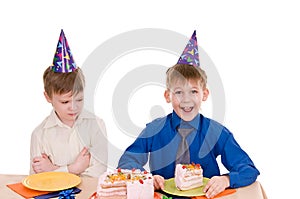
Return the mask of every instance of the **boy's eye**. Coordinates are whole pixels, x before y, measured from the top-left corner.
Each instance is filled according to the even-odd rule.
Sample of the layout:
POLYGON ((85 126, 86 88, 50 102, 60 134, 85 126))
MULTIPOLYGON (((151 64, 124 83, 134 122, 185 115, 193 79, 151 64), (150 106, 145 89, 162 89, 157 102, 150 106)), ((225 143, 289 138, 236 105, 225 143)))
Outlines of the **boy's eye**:
POLYGON ((192 94, 197 94, 199 92, 196 90, 192 90, 192 94))
POLYGON ((178 95, 183 93, 181 92, 183 91, 175 91, 174 93, 178 95))
POLYGON ((70 101, 63 101, 60 103, 65 104, 66 104, 70 101))
POLYGON ((83 99, 79 99, 76 101, 80 102, 84 100, 83 99))

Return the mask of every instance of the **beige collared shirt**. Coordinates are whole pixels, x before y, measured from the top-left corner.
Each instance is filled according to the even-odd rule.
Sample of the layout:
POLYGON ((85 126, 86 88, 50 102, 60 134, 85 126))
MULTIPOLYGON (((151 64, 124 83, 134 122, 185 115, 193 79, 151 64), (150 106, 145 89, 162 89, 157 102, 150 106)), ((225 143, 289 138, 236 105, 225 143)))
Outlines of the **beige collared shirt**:
POLYGON ((80 175, 84 175, 98 177, 107 170, 107 153, 108 153, 106 128, 103 120, 95 116, 95 115, 84 110, 82 112, 76 121, 73 127, 70 127, 62 123, 53 110, 49 116, 34 130, 31 136, 30 157, 30 174, 34 173, 32 166, 32 161, 34 157, 39 156, 43 153, 47 154, 52 163, 60 167, 60 168, 55 171, 63 171, 68 172, 67 166, 75 161, 76 158, 81 151, 85 146, 88 147, 91 154, 91 157, 89 167, 80 175))

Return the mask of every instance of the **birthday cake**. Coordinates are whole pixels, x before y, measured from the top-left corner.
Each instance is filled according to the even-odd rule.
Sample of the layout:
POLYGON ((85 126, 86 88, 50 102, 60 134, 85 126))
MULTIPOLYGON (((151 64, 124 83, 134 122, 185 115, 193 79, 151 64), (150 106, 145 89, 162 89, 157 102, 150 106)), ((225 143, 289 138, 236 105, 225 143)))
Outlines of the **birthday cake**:
POLYGON ((146 171, 142 171, 138 169, 126 170, 128 169, 115 169, 117 170, 105 172, 103 175, 102 174, 99 178, 97 190, 97 199, 153 199, 154 195, 153 177, 152 174, 146 171))
POLYGON ((193 164, 177 164, 175 170, 175 184, 178 190, 188 190, 199 187, 203 185, 203 171, 200 165, 201 164, 197 164, 191 163, 193 164))

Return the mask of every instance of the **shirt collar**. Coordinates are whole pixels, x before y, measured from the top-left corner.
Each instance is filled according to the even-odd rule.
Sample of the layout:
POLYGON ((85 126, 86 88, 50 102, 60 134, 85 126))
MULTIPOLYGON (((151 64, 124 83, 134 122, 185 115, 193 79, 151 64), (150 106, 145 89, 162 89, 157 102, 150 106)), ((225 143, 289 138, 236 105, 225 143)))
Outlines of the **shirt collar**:
MULTIPOLYGON (((56 126, 65 127, 70 128, 70 127, 62 123, 55 112, 55 110, 52 110, 44 126, 44 128, 50 128, 56 126)), ((83 119, 91 118, 95 118, 95 116, 87 111, 83 110, 75 122, 76 124, 81 123, 83 119)))
POLYGON ((183 120, 178 116, 174 110, 173 109, 172 116, 172 126, 174 130, 178 128, 181 125, 185 127, 188 126, 194 127, 193 128, 198 130, 198 129, 200 125, 200 114, 197 114, 195 118, 192 120, 188 122, 187 122, 183 120))

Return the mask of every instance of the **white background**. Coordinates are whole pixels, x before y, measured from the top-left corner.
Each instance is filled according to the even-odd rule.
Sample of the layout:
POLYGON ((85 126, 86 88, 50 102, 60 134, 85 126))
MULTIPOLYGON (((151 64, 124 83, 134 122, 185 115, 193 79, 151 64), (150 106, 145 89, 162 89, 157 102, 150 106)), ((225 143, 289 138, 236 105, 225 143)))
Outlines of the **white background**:
MULTIPOLYGON (((1 70, 0 85, 1 89, 0 106, 1 127, 0 138, 0 173, 9 174, 27 174, 29 170, 29 148, 31 131, 51 112, 51 106, 47 104, 43 96, 42 74, 45 68, 51 64, 60 31, 63 27, 77 64, 81 65, 94 49, 110 38, 124 32, 142 28, 159 28, 171 30, 190 37, 193 30, 197 30, 198 42, 213 61, 221 77, 225 91, 226 99, 225 120, 221 122, 232 131, 240 144, 249 154, 261 172, 259 179, 270 198, 293 197, 298 188, 296 181, 299 176, 299 164, 295 162, 299 148, 297 137, 299 121, 299 84, 300 50, 299 7, 296 1, 250 1, 246 3, 231 0, 221 1, 116 1, 65 1, 12 0, 0 3, 0 42, 1 70)), ((142 127, 148 120, 149 104, 158 103, 164 104, 162 87, 146 88, 154 95, 152 99, 143 98, 145 90, 137 91, 129 106, 130 118, 142 127)), ((106 121, 109 138, 122 149, 131 143, 130 139, 117 139, 116 135, 121 133, 114 123, 109 109, 96 110, 98 115, 106 121)), ((155 62, 170 65, 177 61, 176 57, 166 56, 168 61, 155 62)), ((106 84, 115 84, 119 78, 112 73, 106 84)), ((100 97, 105 99, 110 94, 103 91, 100 97)), ((125 61, 122 67, 130 67, 130 61, 125 61)), ((208 117, 211 111, 209 107, 202 110, 207 110, 208 117)), ((169 105, 165 105, 166 111, 170 110, 169 105)), ((95 99, 95 107, 100 106, 95 99)), ((149 51, 151 57, 156 54, 149 51)), ((96 92, 95 98, 99 97, 96 92)))

